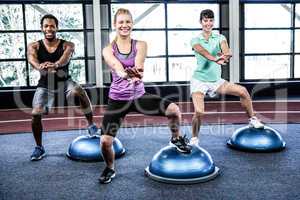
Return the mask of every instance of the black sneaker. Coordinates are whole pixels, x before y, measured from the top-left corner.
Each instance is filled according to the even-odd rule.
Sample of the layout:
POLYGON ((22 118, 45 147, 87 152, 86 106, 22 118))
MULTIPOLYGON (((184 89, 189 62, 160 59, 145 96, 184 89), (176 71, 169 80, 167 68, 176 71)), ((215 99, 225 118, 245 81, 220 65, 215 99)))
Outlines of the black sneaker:
POLYGON ((106 167, 99 178, 99 182, 102 184, 106 184, 111 182, 112 178, 116 177, 115 176, 115 171, 113 169, 106 167))
POLYGON ((42 159, 46 154, 43 146, 36 146, 31 156, 31 161, 37 161, 42 159))
POLYGON ((186 135, 183 136, 185 137, 179 136, 179 138, 171 138, 170 145, 174 146, 179 152, 186 153, 190 153, 192 148, 189 144, 189 140, 186 137, 186 135))

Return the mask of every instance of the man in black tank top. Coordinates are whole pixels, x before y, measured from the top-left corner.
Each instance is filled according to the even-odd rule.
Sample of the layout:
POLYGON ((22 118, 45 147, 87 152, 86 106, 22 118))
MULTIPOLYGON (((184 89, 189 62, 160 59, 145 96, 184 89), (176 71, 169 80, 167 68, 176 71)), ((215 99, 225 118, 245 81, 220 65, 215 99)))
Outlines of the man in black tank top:
POLYGON ((28 49, 28 61, 34 68, 40 72, 40 78, 34 96, 32 104, 33 109, 32 112, 32 129, 35 141, 37 146, 35 148, 31 156, 31 160, 41 160, 45 155, 45 151, 42 145, 42 121, 41 123, 42 114, 47 113, 48 109, 53 106, 54 96, 57 92, 64 92, 68 100, 72 100, 73 103, 75 97, 79 99, 81 109, 85 115, 88 122, 88 132, 92 135, 97 133, 98 129, 93 120, 92 107, 89 99, 83 88, 72 80, 68 73, 68 70, 70 59, 74 50, 74 44, 71 42, 56 38, 56 33, 58 29, 58 21, 55 16, 47 14, 41 20, 41 29, 44 35, 44 39, 29 44, 28 49))

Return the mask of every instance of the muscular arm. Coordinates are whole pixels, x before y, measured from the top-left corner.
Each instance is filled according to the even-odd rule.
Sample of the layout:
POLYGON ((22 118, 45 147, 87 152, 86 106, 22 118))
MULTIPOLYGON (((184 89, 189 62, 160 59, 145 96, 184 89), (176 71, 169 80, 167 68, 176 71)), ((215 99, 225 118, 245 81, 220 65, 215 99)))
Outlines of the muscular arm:
POLYGON ((75 47, 74 43, 70 42, 65 42, 63 46, 64 49, 64 53, 63 54, 58 61, 55 62, 56 66, 55 67, 57 68, 65 66, 70 60, 74 51, 74 47, 75 47))
POLYGON ((106 63, 107 63, 110 68, 118 74, 118 76, 122 77, 123 78, 127 78, 128 76, 128 75, 125 71, 122 64, 121 63, 113 54, 111 45, 109 45, 103 49, 102 54, 106 63))
POLYGON ((38 70, 42 69, 41 68, 40 63, 38 59, 37 53, 39 46, 38 42, 32 42, 34 43, 30 43, 27 48, 27 53, 28 61, 33 67, 34 68, 38 70))

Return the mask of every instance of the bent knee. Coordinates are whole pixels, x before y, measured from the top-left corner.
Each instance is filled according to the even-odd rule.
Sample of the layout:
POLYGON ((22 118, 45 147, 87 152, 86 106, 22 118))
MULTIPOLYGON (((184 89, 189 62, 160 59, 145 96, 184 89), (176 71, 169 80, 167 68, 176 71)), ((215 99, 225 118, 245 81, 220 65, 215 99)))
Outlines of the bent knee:
POLYGON ((250 96, 246 88, 242 86, 241 87, 241 88, 239 92, 241 98, 250 98, 250 96))
POLYGON ((168 108, 167 106, 166 115, 168 117, 179 117, 181 114, 179 107, 174 103, 170 103, 172 104, 169 104, 168 108))
POLYGON ((109 148, 111 147, 113 143, 113 139, 115 139, 111 136, 107 135, 102 135, 101 138, 101 146, 104 148, 109 148))
POLYGON ((80 96, 84 95, 85 92, 82 87, 78 86, 75 86, 75 87, 71 89, 71 90, 67 96, 67 97, 72 96, 80 96))
POLYGON ((41 107, 34 107, 32 110, 31 116, 32 115, 34 117, 36 117, 40 116, 44 113, 44 109, 41 107))

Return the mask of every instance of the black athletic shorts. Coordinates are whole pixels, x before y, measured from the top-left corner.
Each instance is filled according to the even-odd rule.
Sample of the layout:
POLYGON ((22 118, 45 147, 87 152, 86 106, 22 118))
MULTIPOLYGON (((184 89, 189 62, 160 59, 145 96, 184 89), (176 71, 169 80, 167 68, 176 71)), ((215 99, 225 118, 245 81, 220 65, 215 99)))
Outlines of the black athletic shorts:
POLYGON ((116 100, 110 99, 108 100, 108 104, 102 123, 102 128, 101 135, 109 135, 115 137, 123 119, 127 113, 132 112, 136 112, 141 113, 147 115, 161 116, 165 116, 165 112, 168 106, 172 103, 170 100, 164 99, 159 96, 150 94, 146 92, 144 95, 137 99, 129 101, 116 100))

